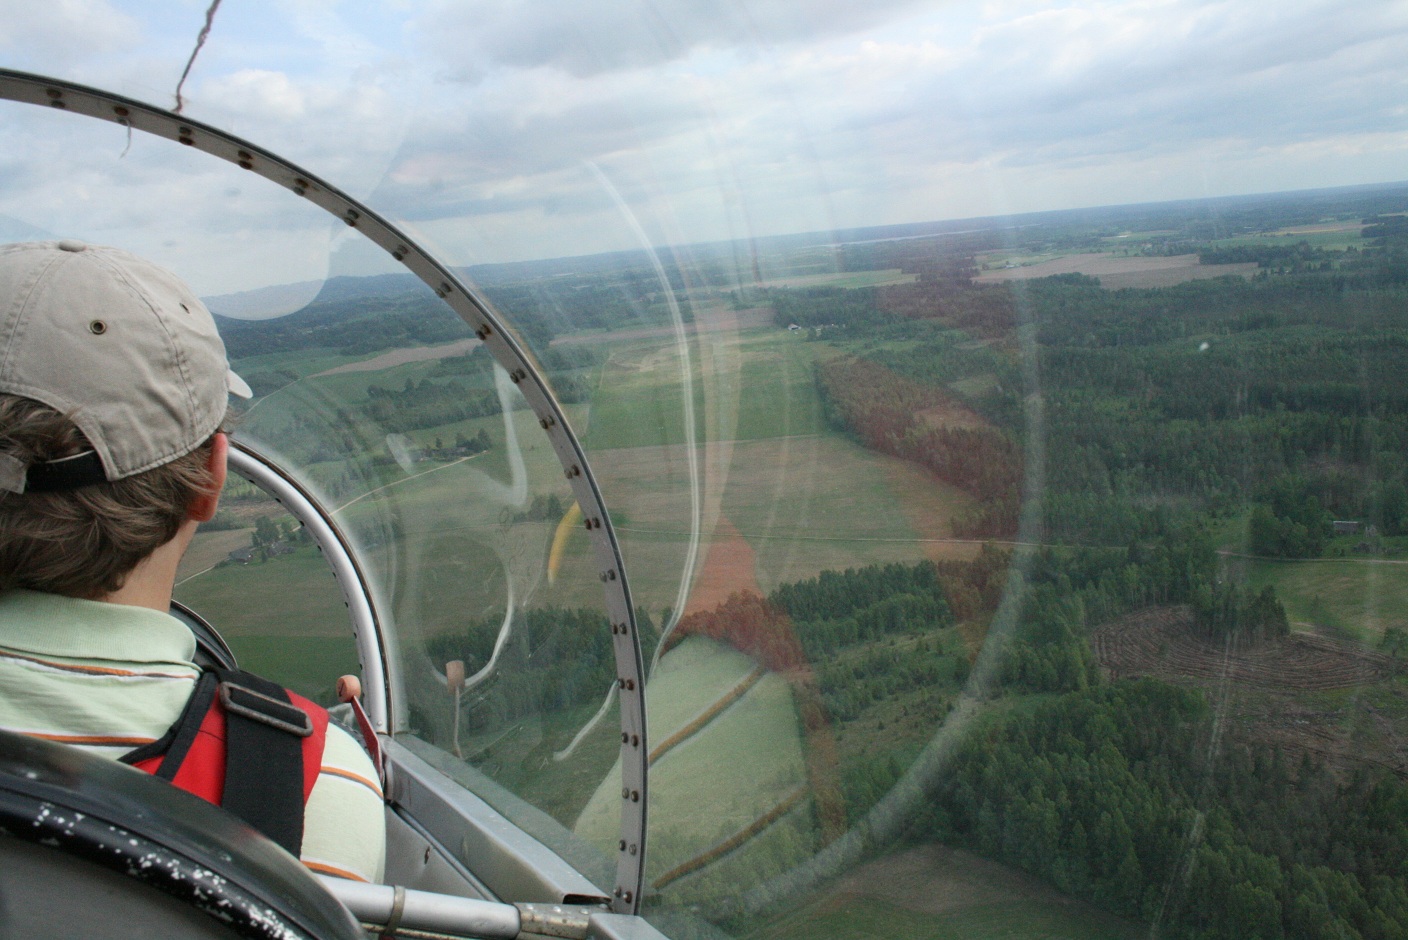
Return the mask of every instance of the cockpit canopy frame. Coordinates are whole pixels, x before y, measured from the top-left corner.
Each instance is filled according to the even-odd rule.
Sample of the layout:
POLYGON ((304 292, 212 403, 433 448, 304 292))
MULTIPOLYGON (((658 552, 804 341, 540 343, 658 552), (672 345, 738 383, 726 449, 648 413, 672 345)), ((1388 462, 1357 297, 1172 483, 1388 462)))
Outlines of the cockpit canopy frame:
MULTIPOLYGON (((14 70, 0 69, 0 99, 48 107, 110 122, 188 146, 260 176, 306 200, 353 227, 429 286, 476 334, 526 399, 554 450, 581 510, 603 586, 617 671, 621 724, 621 834, 612 906, 617 913, 638 914, 644 880, 647 793, 648 747, 645 719, 643 662, 635 613, 623 563, 621 547, 583 449, 563 409, 531 355, 499 313, 462 280, 384 217, 326 181, 269 151, 212 126, 121 95, 70 82, 14 70)), ((377 600, 361 578, 366 606, 362 620, 374 630, 361 630, 358 638, 369 714, 380 733, 393 733, 406 722, 395 703, 405 700, 383 653, 385 645, 376 634, 377 600)), ((249 449, 236 461, 258 474, 261 461, 249 449)), ((351 582, 342 577, 344 592, 351 582)))

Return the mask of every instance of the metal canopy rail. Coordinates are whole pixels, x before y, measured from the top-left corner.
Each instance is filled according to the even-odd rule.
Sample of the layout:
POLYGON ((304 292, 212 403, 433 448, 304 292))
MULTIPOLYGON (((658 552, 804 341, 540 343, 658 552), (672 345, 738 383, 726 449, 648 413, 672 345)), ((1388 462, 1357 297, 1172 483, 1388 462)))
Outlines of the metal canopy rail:
MULTIPOLYGON (((639 913, 644 874, 648 747, 645 726, 643 665, 637 626, 618 541, 582 448, 561 407, 537 368, 497 313, 456 276, 383 217, 321 179, 270 152, 209 125, 133 99, 78 84, 19 71, 0 69, 0 99, 49 107, 107 121, 183 144, 232 163, 295 193, 357 229, 428 285, 469 325, 524 395, 552 444, 584 516, 605 591, 617 669, 621 719, 621 822, 616 883, 611 904, 617 913, 639 913)), ((398 727, 390 704, 398 700, 395 676, 384 675, 384 711, 371 717, 385 731, 398 727)), ((381 658, 379 647, 371 657, 364 649, 363 663, 381 658)), ((359 638, 359 643, 376 643, 376 638, 359 638)))

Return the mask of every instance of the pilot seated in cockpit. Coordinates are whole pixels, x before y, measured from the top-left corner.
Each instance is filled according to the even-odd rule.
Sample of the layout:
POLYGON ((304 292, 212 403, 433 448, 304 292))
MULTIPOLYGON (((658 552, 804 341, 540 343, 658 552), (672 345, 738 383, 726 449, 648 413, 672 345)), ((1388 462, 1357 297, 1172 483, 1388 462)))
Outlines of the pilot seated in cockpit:
POLYGON ((177 566, 200 522, 213 518, 225 476, 228 442, 222 430, 230 393, 249 398, 249 388, 231 371, 211 314, 183 282, 164 269, 117 249, 63 241, 0 246, 0 729, 59 741, 135 765, 240 815, 318 872, 374 882, 382 877, 385 849, 383 806, 377 773, 360 746, 313 703, 249 673, 203 669, 194 662, 196 639, 169 611, 177 566))

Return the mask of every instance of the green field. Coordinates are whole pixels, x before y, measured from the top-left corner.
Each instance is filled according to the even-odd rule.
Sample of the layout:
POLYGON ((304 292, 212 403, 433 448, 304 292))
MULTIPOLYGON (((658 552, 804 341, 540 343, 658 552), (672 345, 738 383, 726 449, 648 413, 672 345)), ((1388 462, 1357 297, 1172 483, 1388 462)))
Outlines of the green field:
POLYGON ((327 565, 315 548, 303 546, 290 555, 276 556, 263 563, 225 564, 180 584, 175 598, 208 618, 231 647, 242 668, 261 673, 309 697, 326 698, 339 675, 359 672, 355 645, 341 591, 327 565))
MULTIPOLYGON (((722 710, 693 735, 662 755, 651 769, 650 811, 652 844, 647 877, 653 879, 701 855, 745 829, 806 784, 801 735, 787 682, 777 674, 767 674, 732 705, 722 710)), ((653 748, 703 712, 753 671, 756 663, 737 651, 704 639, 690 638, 663 657, 649 685, 647 721, 653 748)), ((609 845, 617 836, 620 800, 618 767, 605 779, 576 822, 573 830, 596 845, 609 845)), ((713 879, 724 862, 752 871, 754 876, 777 872, 778 847, 763 849, 770 831, 766 828, 751 841, 677 885, 688 892, 692 881, 713 879)), ((790 832, 796 820, 783 828, 794 843, 803 835, 790 832)), ((739 872, 723 875, 726 882, 739 872)))
POLYGON ((809 344, 790 334, 770 333, 760 338, 747 337, 740 344, 742 366, 739 384, 739 403, 737 425, 731 440, 754 440, 821 433, 826 427, 815 385, 812 368, 817 344, 809 344))
MULTIPOLYGON (((544 811, 568 828, 606 780, 615 788, 619 779, 619 709, 614 705, 567 757, 556 758, 597 713, 599 702, 594 703, 561 712, 525 716, 506 728, 494 723, 490 730, 479 734, 466 734, 460 742, 467 761, 519 798, 544 811)), ((609 838, 597 844, 606 852, 616 836, 614 829, 609 838)))
POLYGON ((748 940, 800 940, 813 937, 844 938, 895 937, 910 940, 1130 940, 1148 935, 1147 929, 1060 894, 1048 885, 1017 870, 958 849, 932 844, 909 847, 864 863, 823 888, 811 900, 767 920, 748 934, 748 940))
POLYGON ((916 276, 912 273, 907 273, 897 268, 890 269, 848 272, 831 272, 812 275, 800 275, 767 279, 759 286, 771 288, 801 288, 822 287, 845 288, 849 289, 909 283, 915 282, 916 276))
POLYGON ((1287 561, 1256 559, 1247 562, 1248 585, 1257 590, 1266 585, 1273 586, 1294 627, 1303 629, 1312 627, 1375 644, 1389 626, 1408 627, 1408 563, 1375 559, 1287 561))
MULTIPOLYGON (((703 443, 699 448, 705 539, 720 515, 738 529, 757 554, 756 577, 765 590, 778 583, 812 576, 826 567, 839 569, 882 561, 913 561, 925 555, 921 538, 947 535, 947 518, 971 506, 971 498, 900 461, 865 449, 826 426, 811 368, 816 355, 828 347, 771 328, 732 335, 706 346, 707 356, 696 356, 696 415, 703 443)), ((636 597, 652 609, 673 604, 689 543, 690 485, 679 394, 679 362, 670 348, 641 344, 614 351, 593 401, 586 437, 594 470, 613 514, 621 516, 620 530, 636 597)))
MULTIPOLYGON (((898 459, 871 452, 837 433, 736 443, 718 456, 722 467, 704 480, 717 511, 743 535, 757 556, 753 573, 764 592, 781 583, 815 576, 822 569, 840 570, 880 562, 920 560, 934 544, 920 541, 949 535, 948 518, 972 505, 972 498, 898 459)), ((688 543, 688 481, 685 475, 682 448, 632 448, 593 455, 593 463, 609 505, 624 512, 629 522, 620 528, 634 591, 653 609, 671 603, 688 543)))
POLYGON ((647 695, 650 699, 648 720, 653 748, 672 735, 749 675, 756 665, 752 659, 730 648, 697 638, 691 638, 683 641, 662 658, 647 686, 647 695))
MULTIPOLYGON (((947 517, 971 504, 968 496, 929 479, 900 478, 905 464, 858 447, 826 426, 812 373, 814 356, 828 347, 770 327, 742 332, 702 332, 692 350, 704 538, 721 514, 747 537, 758 556, 756 576, 764 586, 873 561, 915 560, 925 553, 917 539, 944 535, 947 517)), ((404 433, 414 447, 486 431, 495 445, 490 451, 453 467, 429 461, 403 469, 389 459, 385 431, 355 422, 355 405, 373 383, 392 389, 429 374, 433 360, 309 379, 258 402, 244 430, 264 445, 296 453, 314 438, 356 437, 356 459, 309 462, 310 475, 327 489, 344 525, 418 532, 418 541, 380 559, 400 618, 434 627, 501 602, 505 572, 511 571, 519 602, 597 606, 601 596, 586 538, 573 538, 557 583, 547 592, 541 569, 556 520, 505 532, 502 522, 527 506, 516 501, 504 416, 498 415, 404 433)), ((638 599, 652 610, 675 605, 688 547, 691 500, 680 384, 680 361, 672 346, 655 339, 624 341, 600 367, 593 402, 569 407, 569 416, 587 444, 601 488, 621 532, 638 599)), ((557 493, 571 505, 558 462, 530 411, 510 412, 528 485, 522 494, 557 493)), ((304 374, 325 361, 284 359, 282 363, 304 374)))
POLYGON ((1208 243, 1218 247, 1238 246, 1257 247, 1275 247, 1292 246, 1303 242, 1314 248, 1341 250, 1352 246, 1357 248, 1365 245, 1358 225, 1342 229, 1327 225, 1325 231, 1280 231, 1233 238, 1214 240, 1208 243))
POLYGON ((1117 250, 1125 245, 1116 243, 1111 246, 1092 246, 1081 249, 1056 249, 1045 251, 1037 251, 1006 249, 982 252, 975 256, 980 268, 984 272, 1005 269, 1009 267, 1029 267, 1072 255, 1081 254, 1091 254, 1117 250))
POLYGON ((872 899, 820 902, 750 934, 750 940, 812 940, 821 936, 833 940, 870 940, 877 937, 904 938, 908 940, 1135 940, 1147 936, 1147 931, 1135 925, 1123 924, 1089 906, 1035 901, 1017 895, 989 904, 967 906, 951 913, 931 914, 872 899))
MULTIPOLYGON (((705 334, 706 343, 691 351, 691 378, 695 394, 695 440, 750 440, 818 433, 824 426, 811 367, 818 346, 787 332, 769 328, 734 337, 727 334, 705 334)), ((583 441, 592 451, 683 443, 686 439, 682 389, 683 364, 675 348, 651 342, 616 347, 601 372, 583 441)))
POLYGON ((358 356, 347 356, 330 349, 314 349, 271 353, 263 355, 243 357, 231 363, 240 374, 254 374, 262 371, 291 370, 303 378, 329 369, 374 358, 375 353, 358 356))
POLYGON ((344 637, 308 636, 289 634, 277 636, 224 635, 237 659, 240 668, 262 675, 326 706, 336 704, 336 679, 342 675, 361 675, 360 663, 354 640, 349 632, 344 637))

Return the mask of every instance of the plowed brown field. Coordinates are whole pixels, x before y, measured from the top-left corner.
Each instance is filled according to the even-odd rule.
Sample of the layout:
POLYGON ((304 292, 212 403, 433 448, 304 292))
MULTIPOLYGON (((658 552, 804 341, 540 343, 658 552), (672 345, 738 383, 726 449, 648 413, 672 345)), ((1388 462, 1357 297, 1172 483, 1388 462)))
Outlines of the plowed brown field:
POLYGON ((1189 607, 1148 608, 1103 625, 1092 632, 1092 645, 1102 667, 1113 677, 1144 676, 1221 680, 1273 691, 1326 691, 1382 681, 1392 675, 1393 660, 1354 644, 1306 634, 1294 634, 1243 650, 1231 651, 1195 633, 1189 607))
POLYGON ((1070 254, 1034 264, 985 272, 975 280, 988 283, 1039 278, 1060 274, 1079 273, 1097 277, 1106 289, 1172 286, 1186 281, 1233 275, 1247 277, 1256 272, 1257 266, 1252 263, 1236 264, 1202 265, 1197 254, 1170 256, 1126 256, 1109 253, 1070 254))
POLYGON ((1218 717, 1218 722, 1232 737, 1270 746, 1288 755, 1305 752, 1342 775, 1369 764, 1408 778, 1408 734, 1403 725, 1408 696, 1393 680, 1397 665, 1393 659, 1353 643, 1298 633, 1242 651, 1230 651, 1205 639, 1194 630, 1192 613, 1186 606, 1144 609, 1094 629, 1090 640, 1101 667, 1111 677, 1147 676, 1202 687, 1218 717))

